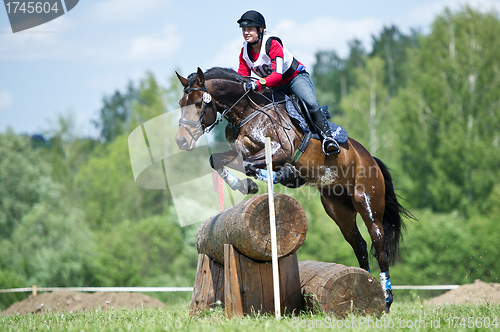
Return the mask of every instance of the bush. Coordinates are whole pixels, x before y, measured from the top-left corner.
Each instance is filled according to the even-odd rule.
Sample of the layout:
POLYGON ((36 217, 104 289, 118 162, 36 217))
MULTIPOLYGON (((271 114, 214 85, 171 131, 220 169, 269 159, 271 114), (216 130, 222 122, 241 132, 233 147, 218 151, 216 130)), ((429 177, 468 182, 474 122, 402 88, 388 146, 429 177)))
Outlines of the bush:
POLYGON ((75 209, 67 209, 57 204, 39 203, 32 208, 17 227, 12 238, 12 251, 5 260, 9 261, 8 265, 12 271, 24 277, 29 285, 35 284, 41 286, 51 287, 76 286, 86 286, 96 284, 91 271, 94 269, 94 260, 97 253, 92 235, 86 224, 82 213, 75 209))
POLYGON ((433 284, 458 284, 471 283, 476 279, 480 279, 486 282, 498 282, 498 274, 500 266, 494 249, 499 228, 498 221, 477 216, 466 219, 457 213, 443 214, 432 213, 428 211, 421 211, 416 213, 421 223, 408 224, 401 262, 391 269, 391 277, 394 284, 412 284, 416 285, 433 284))
POLYGON ((185 286, 188 280, 194 280, 194 274, 192 270, 193 260, 196 267, 196 247, 194 253, 185 246, 181 228, 171 214, 166 215, 149 217, 136 222, 126 220, 98 234, 99 265, 97 276, 102 286, 172 286, 176 284, 185 286), (186 276, 189 271, 193 274, 191 278, 186 276))
MULTIPOLYGON (((28 283, 22 278, 24 277, 10 271, 0 270, 0 289, 12 288, 16 288, 27 287, 28 283)), ((27 297, 27 293, 2 293, 0 296, 0 310, 4 310, 10 306, 11 304, 22 300, 27 297)))

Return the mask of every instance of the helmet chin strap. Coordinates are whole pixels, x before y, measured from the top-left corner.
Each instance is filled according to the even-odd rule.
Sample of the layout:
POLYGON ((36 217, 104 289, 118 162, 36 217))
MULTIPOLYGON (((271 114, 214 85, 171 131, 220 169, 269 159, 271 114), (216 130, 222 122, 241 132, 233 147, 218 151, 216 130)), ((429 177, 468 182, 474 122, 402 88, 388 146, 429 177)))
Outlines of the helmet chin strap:
POLYGON ((253 46, 259 43, 263 38, 263 31, 259 30, 262 28, 259 28, 258 31, 258 38, 255 42, 249 43, 247 43, 251 46, 253 46))

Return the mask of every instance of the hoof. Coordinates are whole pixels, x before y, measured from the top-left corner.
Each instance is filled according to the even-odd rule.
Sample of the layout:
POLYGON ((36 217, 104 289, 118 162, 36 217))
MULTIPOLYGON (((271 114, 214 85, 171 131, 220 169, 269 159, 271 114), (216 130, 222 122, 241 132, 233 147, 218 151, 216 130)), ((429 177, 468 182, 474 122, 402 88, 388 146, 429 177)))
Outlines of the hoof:
POLYGON ((301 176, 301 174, 299 170, 294 166, 288 163, 286 163, 281 169, 282 173, 283 172, 285 179, 286 180, 290 179, 294 179, 301 176))
POLYGON ((240 181, 242 185, 240 187, 239 191, 244 195, 252 194, 256 194, 257 193, 259 189, 256 183, 252 180, 248 178, 245 179, 240 181))
POLYGON ((305 184, 305 179, 301 177, 301 173, 296 168, 296 167, 288 163, 287 163, 277 172, 279 173, 281 178, 278 182, 285 186, 291 188, 297 188, 305 184))
POLYGON ((393 294, 392 290, 388 289, 390 290, 386 290, 386 300, 385 313, 389 313, 391 304, 393 303, 393 294))
POLYGON ((298 188, 302 186, 306 183, 305 179, 301 177, 296 178, 287 180, 281 181, 279 183, 286 187, 291 188, 298 188))
POLYGON ((257 168, 253 165, 250 163, 248 163, 244 162, 245 175, 248 176, 253 177, 255 176, 257 172, 257 168))

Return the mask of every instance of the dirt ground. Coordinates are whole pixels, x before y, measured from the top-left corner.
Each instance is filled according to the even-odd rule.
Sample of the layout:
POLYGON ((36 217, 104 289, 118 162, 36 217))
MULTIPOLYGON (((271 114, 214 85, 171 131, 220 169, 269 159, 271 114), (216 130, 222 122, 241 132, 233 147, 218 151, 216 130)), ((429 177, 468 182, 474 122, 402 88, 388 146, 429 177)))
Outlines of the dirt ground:
MULTIPOLYGON (((102 292, 92 293, 70 292, 59 291, 61 292, 42 293, 36 296, 31 295, 25 300, 12 304, 9 308, 4 311, 0 312, 1 315, 40 313, 51 310, 64 311, 68 312, 77 310, 84 311, 94 310, 125 309, 156 307, 167 307, 164 303, 152 297, 139 293, 110 293, 102 292)), ((463 285, 456 289, 447 292, 437 297, 431 299, 425 302, 428 305, 488 303, 493 304, 500 304, 500 283, 485 283, 477 279, 474 283, 463 285)))
POLYGON ((125 309, 138 309, 150 307, 165 307, 166 305, 160 301, 149 296, 139 293, 112 293, 102 292, 90 293, 74 292, 59 291, 42 293, 35 296, 31 295, 25 300, 15 303, 5 310, 0 312, 1 315, 9 315, 17 313, 22 314, 47 312, 53 310, 69 312, 74 311, 105 310, 122 308, 125 309))
POLYGON ((487 303, 494 304, 500 304, 500 283, 485 283, 480 280, 475 280, 474 283, 463 285, 456 289, 447 292, 439 296, 433 298, 425 302, 428 305, 453 304, 483 304, 487 303))

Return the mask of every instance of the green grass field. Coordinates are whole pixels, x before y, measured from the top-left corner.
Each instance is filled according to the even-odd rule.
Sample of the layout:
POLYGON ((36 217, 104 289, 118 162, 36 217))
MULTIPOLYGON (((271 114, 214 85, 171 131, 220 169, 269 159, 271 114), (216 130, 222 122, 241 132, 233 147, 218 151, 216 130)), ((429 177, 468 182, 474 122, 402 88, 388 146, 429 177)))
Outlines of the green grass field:
POLYGON ((351 315, 343 320, 335 320, 328 316, 322 315, 303 314, 295 317, 285 317, 278 321, 273 316, 261 316, 226 319, 223 309, 216 309, 190 318, 188 311, 188 303, 179 303, 164 309, 110 310, 84 313, 80 312, 57 312, 53 311, 42 314, 38 314, 7 316, 0 316, 0 331, 7 331, 270 331, 274 332, 283 331, 324 330, 339 329, 347 331, 400 330, 415 330, 422 331, 433 330, 452 331, 469 330, 500 330, 500 305, 470 305, 426 306, 416 302, 408 303, 394 303, 390 315, 382 315, 378 318, 351 315))

